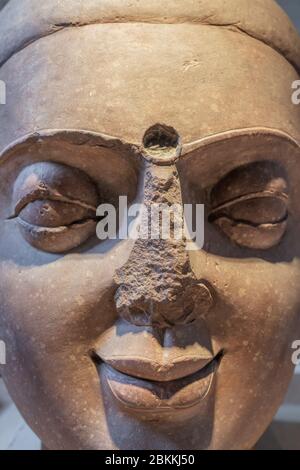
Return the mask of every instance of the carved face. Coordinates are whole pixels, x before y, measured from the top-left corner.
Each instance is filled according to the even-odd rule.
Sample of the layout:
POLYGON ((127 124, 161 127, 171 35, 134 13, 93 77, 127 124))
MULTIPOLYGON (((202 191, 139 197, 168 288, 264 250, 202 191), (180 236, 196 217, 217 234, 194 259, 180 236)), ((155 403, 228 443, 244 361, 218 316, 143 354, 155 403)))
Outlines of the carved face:
POLYGON ((187 24, 112 24, 69 29, 39 40, 8 60, 1 70, 1 77, 11 83, 2 140, 5 144, 39 129, 46 129, 11 146, 2 156, 0 212, 0 332, 7 345, 8 362, 0 371, 20 411, 47 447, 54 449, 198 449, 251 448, 267 426, 280 403, 293 372, 291 344, 299 337, 300 266, 299 261, 299 110, 290 103, 290 85, 298 76, 292 65, 276 51, 257 40, 225 28, 187 24), (129 204, 138 201, 149 207, 155 202, 205 205, 205 241, 203 249, 188 251, 184 240, 112 240, 101 242, 96 238, 96 207, 103 202, 117 205, 119 196, 127 196, 129 204))

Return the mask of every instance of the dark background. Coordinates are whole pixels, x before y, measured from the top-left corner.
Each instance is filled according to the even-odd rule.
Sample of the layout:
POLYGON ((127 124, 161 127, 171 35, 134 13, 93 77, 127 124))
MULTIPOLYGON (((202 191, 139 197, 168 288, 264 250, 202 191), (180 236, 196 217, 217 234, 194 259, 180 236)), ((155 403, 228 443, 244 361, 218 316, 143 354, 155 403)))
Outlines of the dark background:
POLYGON ((300 31, 300 0, 277 0, 277 4, 278 3, 284 8, 300 31))

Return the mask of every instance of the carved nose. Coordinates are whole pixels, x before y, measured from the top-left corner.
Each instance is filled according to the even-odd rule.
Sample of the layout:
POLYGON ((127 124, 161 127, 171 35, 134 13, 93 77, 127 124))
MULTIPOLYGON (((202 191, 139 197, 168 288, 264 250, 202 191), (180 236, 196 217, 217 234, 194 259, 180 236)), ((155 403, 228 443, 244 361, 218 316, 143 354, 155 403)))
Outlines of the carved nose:
MULTIPOLYGON (((174 294, 172 300, 169 298, 162 299, 157 299, 151 288, 148 292, 148 296, 141 295, 133 299, 128 297, 122 288, 117 292, 116 299, 117 309, 120 316, 136 326, 151 326, 159 328, 169 328, 180 325, 184 325, 192 323, 208 312, 211 307, 213 300, 209 289, 204 283, 198 283, 174 294)), ((171 290, 166 287, 165 291, 169 291, 169 295, 171 290)))
MULTIPOLYGON (((115 281, 118 286, 115 296, 116 307, 119 315, 135 325, 144 326, 154 326, 165 328, 190 323, 196 320, 199 315, 206 314, 212 305, 213 299, 209 287, 203 282, 199 282, 195 277, 190 265, 189 257, 184 238, 176 239, 172 236, 167 239, 138 238, 127 262, 116 274, 115 281)), ((145 180, 144 202, 145 207, 149 207, 154 203, 171 205, 176 204, 182 206, 181 191, 178 174, 175 167, 162 168, 149 166, 146 171, 145 180)))

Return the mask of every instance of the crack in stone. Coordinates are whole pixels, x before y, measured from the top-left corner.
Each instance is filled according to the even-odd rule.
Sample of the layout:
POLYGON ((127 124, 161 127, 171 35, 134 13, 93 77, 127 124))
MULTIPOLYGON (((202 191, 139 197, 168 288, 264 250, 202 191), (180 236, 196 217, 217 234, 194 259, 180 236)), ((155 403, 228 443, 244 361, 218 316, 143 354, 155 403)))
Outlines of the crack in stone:
POLYGON ((14 51, 7 54, 7 55, 0 64, 0 69, 8 61, 17 54, 40 39, 44 38, 68 29, 101 24, 126 24, 130 23, 141 24, 191 24, 228 29, 230 31, 240 33, 260 42, 271 48, 283 57, 300 73, 300 67, 297 62, 288 58, 284 51, 274 45, 275 44, 243 28, 239 22, 227 23, 211 23, 206 21, 211 17, 202 18, 200 17, 169 17, 154 17, 144 18, 127 16, 125 17, 116 17, 99 19, 85 22, 78 21, 62 22, 49 25, 49 29, 42 34, 36 35, 24 42, 14 51))

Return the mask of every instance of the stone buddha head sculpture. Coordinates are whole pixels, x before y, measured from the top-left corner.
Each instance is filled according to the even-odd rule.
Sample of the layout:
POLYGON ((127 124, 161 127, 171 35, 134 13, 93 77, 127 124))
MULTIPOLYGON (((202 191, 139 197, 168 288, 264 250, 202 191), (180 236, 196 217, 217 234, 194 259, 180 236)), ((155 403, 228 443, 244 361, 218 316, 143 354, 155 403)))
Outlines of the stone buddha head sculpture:
MULTIPOLYGON (((7 347, 7 362, 0 370, 11 396, 26 420, 48 449, 251 449, 267 427, 283 398, 293 372, 292 343, 300 337, 300 184, 300 107, 291 103, 292 83, 300 77, 300 42, 296 31, 278 5, 272 0, 184 0, 146 1, 10 0, 0 14, 0 79, 6 83, 6 104, 0 107, 0 219, 0 337, 7 347), (173 238, 174 222, 169 237, 111 237, 100 241, 96 230, 102 220, 96 208, 114 206, 117 215, 121 196, 130 207, 137 202, 149 209, 155 204, 204 207, 204 244, 190 243, 187 237, 173 238)), ((138 212, 133 221, 141 228, 143 219, 138 212)))

